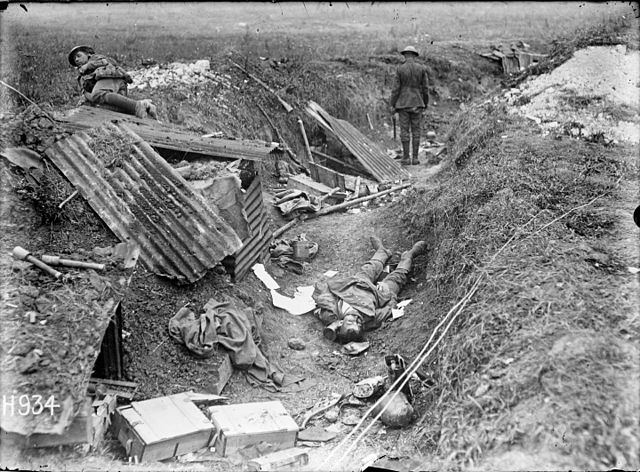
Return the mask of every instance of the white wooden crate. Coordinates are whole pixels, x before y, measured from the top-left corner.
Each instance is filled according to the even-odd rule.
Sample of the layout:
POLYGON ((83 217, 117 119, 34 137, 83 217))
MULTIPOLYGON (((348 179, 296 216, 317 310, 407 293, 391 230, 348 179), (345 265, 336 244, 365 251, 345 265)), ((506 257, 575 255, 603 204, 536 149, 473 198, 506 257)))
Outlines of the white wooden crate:
POLYGON ((116 410, 116 418, 114 422, 118 439, 126 449, 129 457, 136 457, 141 461, 152 461, 161 460, 195 451, 208 446, 209 442, 213 436, 214 427, 207 417, 198 408, 185 393, 135 402, 116 410))
POLYGON ((275 451, 294 447, 299 428, 280 401, 261 402, 227 405, 209 407, 210 418, 216 429, 216 452, 222 456, 226 456, 237 450, 250 445, 257 444, 263 441, 274 446, 275 451))

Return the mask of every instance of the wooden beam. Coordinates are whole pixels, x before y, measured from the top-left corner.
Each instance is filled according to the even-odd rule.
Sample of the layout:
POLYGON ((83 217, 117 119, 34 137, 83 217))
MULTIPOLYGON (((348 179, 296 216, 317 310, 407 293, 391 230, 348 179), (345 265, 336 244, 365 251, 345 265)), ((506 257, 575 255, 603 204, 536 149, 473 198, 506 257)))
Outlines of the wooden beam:
POLYGON ((279 237, 288 230, 294 226, 299 222, 299 218, 294 218, 294 219, 290 221, 286 224, 273 232, 273 238, 275 239, 279 237))
POLYGON ((328 160, 337 164, 343 166, 356 174, 362 174, 367 172, 363 169, 358 169, 350 164, 347 163, 337 158, 316 150, 311 150, 312 153, 324 159, 328 160))
POLYGON ((297 120, 303 139, 306 152, 307 156, 309 162, 314 163, 314 159, 311 151, 306 133, 303 122, 302 122, 301 118, 298 118, 297 120))

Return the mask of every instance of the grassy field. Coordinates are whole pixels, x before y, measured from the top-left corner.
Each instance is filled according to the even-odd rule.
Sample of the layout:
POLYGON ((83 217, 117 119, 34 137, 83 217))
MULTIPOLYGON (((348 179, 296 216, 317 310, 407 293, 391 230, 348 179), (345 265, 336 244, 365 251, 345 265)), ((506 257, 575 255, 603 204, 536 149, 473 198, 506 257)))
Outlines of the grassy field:
POLYGON ((119 59, 128 67, 134 67, 144 58, 151 57, 161 62, 182 61, 215 57, 234 51, 250 59, 260 56, 292 58, 302 62, 338 57, 354 58, 393 53, 408 43, 413 43, 428 54, 439 54, 440 47, 452 43, 465 43, 479 52, 490 44, 522 40, 542 49, 557 35, 616 17, 621 12, 632 12, 625 4, 509 2, 469 3, 289 3, 112 3, 28 4, 28 13, 14 3, 0 15, 2 51, 1 75, 4 80, 17 86, 33 100, 61 104, 69 101, 73 95, 73 73, 66 62, 66 54, 75 44, 93 44, 102 51, 119 59))

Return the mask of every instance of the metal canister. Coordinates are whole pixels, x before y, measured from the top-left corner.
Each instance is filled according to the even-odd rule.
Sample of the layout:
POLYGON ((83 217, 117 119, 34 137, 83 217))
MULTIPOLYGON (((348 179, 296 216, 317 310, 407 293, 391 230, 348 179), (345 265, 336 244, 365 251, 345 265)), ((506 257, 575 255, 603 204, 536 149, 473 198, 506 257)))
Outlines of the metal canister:
POLYGON ((309 245, 308 241, 303 241, 297 240, 292 242, 293 252, 293 258, 297 260, 307 261, 310 256, 309 245))

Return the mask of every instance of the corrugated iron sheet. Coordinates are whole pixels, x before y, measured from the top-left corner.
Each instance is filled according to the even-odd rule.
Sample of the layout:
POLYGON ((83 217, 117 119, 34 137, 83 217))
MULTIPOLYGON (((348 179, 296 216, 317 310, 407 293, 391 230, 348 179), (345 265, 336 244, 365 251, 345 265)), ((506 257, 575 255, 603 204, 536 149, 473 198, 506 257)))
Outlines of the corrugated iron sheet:
POLYGON ((243 240, 243 247, 238 250, 234 256, 234 280, 241 280, 251 267, 255 263, 264 259, 269 250, 272 239, 272 232, 270 228, 268 213, 263 199, 261 182, 258 174, 257 174, 245 193, 244 207, 250 229, 251 229, 252 236, 243 240))
POLYGON ((212 138, 204 138, 196 134, 149 119, 140 119, 133 116, 98 107, 81 106, 70 111, 61 119, 65 128, 75 131, 98 127, 106 123, 117 121, 125 123, 128 127, 155 148, 161 150, 177 151, 183 153, 209 156, 230 159, 261 160, 273 153, 278 153, 282 152, 277 143, 252 140, 235 140, 212 138))
POLYGON ((315 102, 310 101, 305 111, 325 129, 334 135, 358 160, 377 182, 405 180, 410 177, 409 172, 379 148, 375 143, 365 136, 347 121, 333 117, 315 102))
POLYGON ((241 247, 241 240, 229 225, 225 223, 200 195, 194 192, 183 178, 141 138, 125 125, 109 123, 94 131, 102 138, 109 136, 107 151, 108 156, 99 157, 94 153, 96 145, 87 133, 80 132, 64 140, 59 141, 47 150, 46 154, 70 181, 120 240, 128 242, 135 241, 140 247, 140 259, 148 269, 160 275, 190 283, 195 282, 227 255, 232 254, 241 247))

